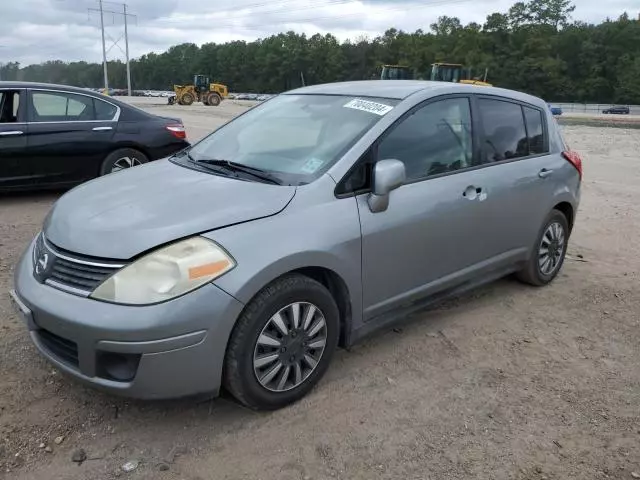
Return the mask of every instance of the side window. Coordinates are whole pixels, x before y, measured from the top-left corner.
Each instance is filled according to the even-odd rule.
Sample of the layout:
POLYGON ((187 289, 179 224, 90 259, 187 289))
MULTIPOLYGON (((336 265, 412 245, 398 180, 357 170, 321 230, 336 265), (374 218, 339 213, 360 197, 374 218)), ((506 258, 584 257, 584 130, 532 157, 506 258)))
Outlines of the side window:
POLYGON ((350 173, 339 185, 336 191, 338 195, 361 191, 369 189, 371 185, 372 175, 372 168, 374 161, 373 149, 370 148, 358 162, 357 166, 350 173))
POLYGON ((521 105, 499 100, 480 99, 479 104, 481 120, 484 127, 485 135, 483 149, 484 163, 494 162, 523 157, 529 155, 529 151, 524 119, 521 105))
POLYGON ((97 120, 108 121, 113 120, 117 112, 117 107, 109 103, 96 99, 94 99, 95 113, 95 119, 97 120))
POLYGON ((431 103, 417 110, 394 128, 378 145, 378 159, 397 159, 404 162, 408 181, 416 180, 462 169, 473 166, 473 153, 470 106, 468 98, 452 98, 431 103))
POLYGON ((531 155, 547 153, 548 149, 545 146, 545 142, 542 113, 541 111, 533 108, 523 107, 524 109, 526 123, 528 135, 529 147, 529 151, 531 155))
POLYGON ((5 90, 7 91, 0 91, 0 123, 15 123, 19 121, 20 93, 19 91, 5 90))
POLYGON ((32 95, 31 121, 36 122, 77 121, 84 121, 95 120, 93 101, 92 97, 62 92, 44 92, 34 91, 32 95))

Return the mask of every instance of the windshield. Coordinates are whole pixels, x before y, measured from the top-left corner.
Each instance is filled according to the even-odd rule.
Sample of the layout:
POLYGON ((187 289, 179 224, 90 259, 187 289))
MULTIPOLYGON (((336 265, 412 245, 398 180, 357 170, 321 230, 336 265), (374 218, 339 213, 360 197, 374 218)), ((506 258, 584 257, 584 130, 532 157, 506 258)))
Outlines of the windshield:
POLYGON ((286 184, 304 184, 316 179, 341 157, 360 137, 397 104, 397 100, 324 95, 280 95, 252 109, 219 129, 192 147, 188 154, 194 162, 223 160, 263 170, 276 176, 286 184))

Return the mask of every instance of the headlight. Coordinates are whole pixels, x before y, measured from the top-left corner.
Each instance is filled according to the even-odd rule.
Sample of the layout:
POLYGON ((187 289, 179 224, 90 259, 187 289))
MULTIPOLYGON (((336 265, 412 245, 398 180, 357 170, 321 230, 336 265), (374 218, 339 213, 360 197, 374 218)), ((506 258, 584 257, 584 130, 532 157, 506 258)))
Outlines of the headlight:
POLYGON ((235 267, 235 261, 217 244, 202 237, 193 237, 159 249, 141 258, 116 273, 100 285, 89 297, 96 299, 121 304, 143 305, 166 301, 186 293, 214 280, 235 267))

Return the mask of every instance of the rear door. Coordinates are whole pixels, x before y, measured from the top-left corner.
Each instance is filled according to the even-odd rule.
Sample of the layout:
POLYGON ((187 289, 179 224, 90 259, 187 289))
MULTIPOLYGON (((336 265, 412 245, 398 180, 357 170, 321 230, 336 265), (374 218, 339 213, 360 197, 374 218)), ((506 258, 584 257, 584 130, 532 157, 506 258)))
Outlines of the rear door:
POLYGON ((26 89, 0 89, 0 188, 4 188, 28 185, 31 181, 32 168, 26 154, 28 126, 26 122, 26 89))
POLYGON ((97 99, 92 96, 73 92, 32 89, 29 96, 28 116, 30 124, 27 146, 28 155, 32 158, 43 183, 75 183, 97 176, 102 162, 110 151, 120 109, 109 102, 97 99))
POLYGON ((550 154, 547 116, 541 108, 499 97, 480 96, 475 104, 482 131, 482 161, 488 168, 485 183, 488 192, 501 215, 491 217, 495 234, 493 244, 495 249, 494 254, 511 251, 523 252, 524 258, 536 239, 538 231, 551 209, 559 187, 558 176, 567 163, 559 154, 550 154))

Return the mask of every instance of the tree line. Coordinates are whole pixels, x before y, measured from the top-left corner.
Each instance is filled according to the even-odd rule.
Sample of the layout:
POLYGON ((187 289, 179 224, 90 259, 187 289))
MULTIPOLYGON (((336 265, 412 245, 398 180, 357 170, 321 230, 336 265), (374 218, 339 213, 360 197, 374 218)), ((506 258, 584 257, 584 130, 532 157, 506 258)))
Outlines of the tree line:
MULTIPOLYGON (((235 41, 222 44, 206 43, 201 46, 191 43, 177 45, 160 54, 150 53, 131 61, 133 89, 171 89, 173 84, 192 83, 193 73, 209 74, 214 81, 226 84, 234 92, 276 93, 299 86, 303 80, 307 84, 376 78, 382 64, 407 64, 426 79, 433 62, 461 63, 477 72, 488 70, 488 81, 498 86, 528 92, 551 101, 640 104, 640 19, 624 15, 595 25, 571 19, 575 7, 570 0, 532 0, 516 3, 506 12, 489 14, 484 24, 474 23, 463 25, 457 17, 442 16, 428 28, 410 33, 392 28, 376 38, 358 38, 340 43, 332 34, 307 36, 290 31, 251 42, 235 41)), ((5 64, 0 68, 1 79, 47 82, 97 88, 102 85, 102 65, 93 63, 50 61, 41 64, 22 67, 16 62, 5 64)), ((125 64, 116 60, 108 65, 110 86, 122 88, 126 85, 125 64)))

